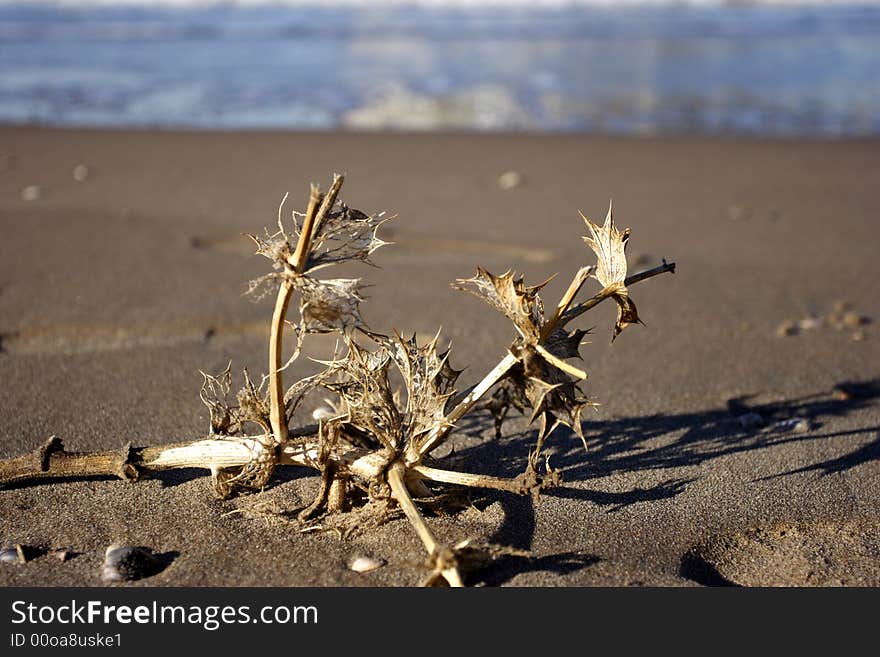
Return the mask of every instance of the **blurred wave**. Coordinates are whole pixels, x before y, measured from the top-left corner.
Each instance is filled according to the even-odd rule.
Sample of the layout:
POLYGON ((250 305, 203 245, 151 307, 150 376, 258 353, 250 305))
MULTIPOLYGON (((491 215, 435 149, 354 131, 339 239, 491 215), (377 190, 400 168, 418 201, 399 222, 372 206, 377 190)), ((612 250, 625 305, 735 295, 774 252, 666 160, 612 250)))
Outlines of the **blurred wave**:
POLYGON ((653 134, 671 133, 845 136, 880 135, 880 2, 810 4, 659 0, 635 3, 492 0, 424 0, 420 2, 285 2, 186 0, 128 1, 105 6, 101 0, 53 0, 45 2, 0 3, 0 122, 80 126, 398 130, 513 130, 653 134))

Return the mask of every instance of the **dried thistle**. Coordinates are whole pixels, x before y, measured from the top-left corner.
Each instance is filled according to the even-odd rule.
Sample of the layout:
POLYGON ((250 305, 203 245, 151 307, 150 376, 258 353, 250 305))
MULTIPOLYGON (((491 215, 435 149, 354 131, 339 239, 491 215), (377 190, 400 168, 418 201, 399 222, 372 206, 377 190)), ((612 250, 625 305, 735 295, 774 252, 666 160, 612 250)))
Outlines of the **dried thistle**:
POLYGON ((207 438, 165 446, 79 454, 66 452, 55 436, 32 454, 0 461, 0 484, 63 477, 105 475, 130 479, 168 468, 193 467, 210 469, 215 491, 224 498, 242 490, 264 487, 278 465, 299 465, 319 470, 322 482, 315 500, 297 515, 305 531, 324 525, 347 535, 353 528, 387 521, 402 511, 418 534, 428 554, 426 584, 463 585, 463 569, 492 556, 493 548, 475 549, 467 540, 450 547, 437 542, 419 507, 438 499, 428 482, 536 495, 562 480, 541 455, 546 438, 561 424, 568 425, 587 447, 581 428, 582 410, 596 404, 580 389, 588 374, 573 362, 588 331, 566 325, 609 297, 619 305, 612 339, 628 326, 640 321, 628 288, 635 283, 676 268, 671 263, 628 277, 624 250, 631 231, 616 229, 610 207, 602 227, 583 217, 590 235, 583 238, 597 256, 597 265, 580 267, 550 313, 539 295, 549 281, 530 286, 511 271, 496 276, 479 266, 474 277, 459 280, 452 286, 475 295, 512 321, 516 336, 501 359, 479 382, 461 392, 455 389, 461 372, 450 365, 449 350, 438 350, 439 334, 426 344, 369 330, 360 313, 361 279, 317 278, 318 271, 349 260, 371 264, 370 255, 386 243, 376 234, 386 219, 383 213, 368 215, 337 200, 344 178, 336 175, 326 194, 313 184, 307 209, 283 221, 284 198, 278 211, 277 232, 251 236, 259 254, 269 259, 274 270, 250 283, 248 291, 258 297, 277 291, 270 333, 268 373, 255 385, 245 369, 244 384, 231 403, 231 364, 219 375, 204 374, 200 397, 210 411, 210 430, 207 438), (502 478, 433 467, 424 461, 452 435, 462 416, 481 407, 492 411, 497 437, 511 408, 540 421, 537 442, 518 477, 502 478), (297 358, 307 334, 336 332, 347 353, 321 362, 323 370, 284 389, 284 371, 297 358), (307 396, 319 389, 332 395, 332 411, 316 425, 290 427, 291 417, 307 396), (291 355, 284 361, 283 337, 285 326, 292 326, 297 340, 291 355), (575 301, 589 278, 595 278, 603 289, 580 303, 575 301), (293 296, 298 295, 299 321, 287 321, 293 296))

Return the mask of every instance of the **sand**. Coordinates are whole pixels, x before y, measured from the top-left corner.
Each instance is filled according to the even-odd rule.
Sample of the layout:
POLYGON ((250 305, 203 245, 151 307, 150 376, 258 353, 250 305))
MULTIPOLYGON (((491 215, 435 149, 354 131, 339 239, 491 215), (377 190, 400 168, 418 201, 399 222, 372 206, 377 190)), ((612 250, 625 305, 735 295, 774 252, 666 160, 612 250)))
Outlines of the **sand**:
MULTIPOLYGON (((204 436, 208 416, 198 397, 200 370, 263 369, 271 304, 242 298, 245 282, 266 270, 242 233, 274 224, 279 199, 288 191, 297 208, 305 205, 308 181, 327 183, 333 170, 348 174, 343 196, 353 207, 396 214, 386 236, 396 244, 376 254, 377 269, 350 269, 373 286, 363 315, 376 330, 432 334, 442 326, 465 385, 474 382, 501 356, 512 335, 503 317, 448 285, 480 264, 497 273, 513 267, 535 283, 558 271, 545 296, 554 303, 574 270, 593 261, 577 211, 601 220, 612 196, 617 223, 631 228, 630 271, 674 259, 679 273, 644 282, 631 290, 646 325, 631 327, 610 345, 614 308, 608 303, 583 318, 582 326, 597 326, 583 353, 589 394, 601 404, 584 425, 590 448, 566 431, 552 437, 550 456, 567 483, 537 501, 494 492, 475 496, 472 509, 428 520, 445 541, 473 538, 529 551, 531 556, 507 556, 470 578, 470 584, 520 586, 649 585, 880 585, 880 336, 874 323, 837 329, 829 318, 836 303, 850 303, 850 324, 880 318, 880 263, 877 258, 880 158, 876 140, 835 142, 525 136, 124 132, 0 127, 0 457, 31 451, 53 433, 76 451, 153 444, 204 436), (779 336, 782 323, 801 321, 796 335, 779 336)), ((99 480, 0 489, 0 544, 34 546, 36 558, 25 564, 0 563, 0 585, 98 586, 104 547, 120 542, 151 547, 171 560, 162 572, 133 585, 194 586, 405 586, 419 583, 423 549, 404 518, 342 541, 333 533, 304 533, 254 509, 291 511, 308 503, 319 482, 310 471, 287 467, 263 493, 222 501, 215 498, 202 471, 185 471, 135 483, 99 480), (346 567, 357 555, 382 559, 387 565, 359 575, 346 567), (76 554, 64 563, 44 551, 64 547, 76 554)), ((473 471, 513 475, 521 469, 535 433, 520 417, 508 424, 502 442, 492 441, 491 418, 477 414, 455 441, 456 463, 473 471)), ((316 338, 306 354, 325 357, 332 344, 316 338)), ((305 358, 292 371, 309 371, 305 358)))

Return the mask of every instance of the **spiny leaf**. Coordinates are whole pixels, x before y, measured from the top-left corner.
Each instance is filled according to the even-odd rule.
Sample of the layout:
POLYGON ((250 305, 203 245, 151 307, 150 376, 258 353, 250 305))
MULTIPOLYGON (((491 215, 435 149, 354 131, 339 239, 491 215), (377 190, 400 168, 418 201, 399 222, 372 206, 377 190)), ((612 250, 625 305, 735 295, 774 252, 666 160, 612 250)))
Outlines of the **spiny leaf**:
POLYGON ((539 340, 544 316, 544 308, 538 293, 552 278, 536 286, 526 286, 523 277, 516 278, 514 272, 508 271, 498 277, 478 266, 476 275, 469 279, 459 279, 452 285, 454 289, 467 292, 481 299, 503 314, 512 321, 526 343, 534 344, 539 340))
POLYGON ((363 348, 348 336, 343 336, 349 349, 345 357, 327 363, 327 376, 322 379, 322 386, 339 394, 346 415, 345 421, 369 435, 373 436, 378 444, 394 450, 400 442, 402 420, 388 376, 389 367, 393 361, 387 348, 383 347, 371 352, 363 348))
POLYGON ((631 324, 640 322, 635 304, 629 297, 625 282, 627 271, 625 249, 631 230, 628 228, 621 232, 614 225, 611 204, 609 207, 604 224, 600 227, 580 213, 591 235, 582 237, 595 253, 598 261, 595 275, 598 281, 607 289, 618 304, 618 317, 615 325, 612 341, 619 335, 622 330, 631 324))
POLYGON ((591 333, 592 329, 577 329, 567 332, 564 328, 559 327, 545 340, 544 345, 547 350, 559 358, 563 359, 574 358, 581 358, 579 350, 583 337, 591 333))
POLYGON ((596 254, 598 260, 595 275, 598 281, 605 287, 618 283, 622 284, 626 277, 627 267, 625 252, 625 247, 631 231, 627 228, 622 232, 617 229, 614 224, 611 205, 610 204, 604 223, 601 227, 595 224, 581 213, 581 216, 592 236, 584 236, 584 240, 596 254))
POLYGON ((436 347, 439 337, 439 333, 429 344, 418 346, 415 334, 407 341, 397 334, 385 343, 395 363, 403 378, 407 394, 404 422, 407 441, 416 440, 421 436, 433 430, 447 425, 445 411, 447 402, 454 394, 453 386, 460 372, 453 369, 448 363, 448 350, 442 355, 437 352, 436 347))
POLYGON ((525 349, 519 364, 512 369, 509 376, 496 390, 487 406, 495 418, 496 434, 500 434, 501 425, 511 407, 515 408, 521 412, 531 409, 530 424, 540 418, 539 440, 543 441, 559 424, 566 424, 583 440, 580 417, 584 408, 596 405, 583 395, 576 381, 529 349, 525 349))

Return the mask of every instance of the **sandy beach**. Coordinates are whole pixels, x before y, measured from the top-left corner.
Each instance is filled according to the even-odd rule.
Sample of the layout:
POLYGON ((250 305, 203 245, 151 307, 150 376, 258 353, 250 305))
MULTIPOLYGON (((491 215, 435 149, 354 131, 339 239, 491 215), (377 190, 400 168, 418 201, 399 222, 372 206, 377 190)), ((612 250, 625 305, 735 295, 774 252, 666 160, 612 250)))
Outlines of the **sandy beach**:
MULTIPOLYGON (((498 274, 512 267, 534 284, 558 272, 543 297, 554 304, 577 268, 594 263, 577 210, 600 221, 612 197, 617 224, 633 228, 628 249, 630 272, 675 260, 678 273, 649 280, 630 290, 646 326, 631 326, 611 345, 615 309, 608 303, 583 317, 582 327, 597 327, 582 351, 589 395, 601 404, 583 423, 589 449, 567 430, 552 434, 549 455, 566 483, 537 500, 490 492, 473 495, 471 508, 428 521, 449 544, 468 538, 518 549, 471 576, 472 585, 509 586, 880 585, 880 262, 877 257, 880 145, 876 140, 827 141, 450 134, 246 133, 66 130, 0 127, 0 458, 23 454, 57 434, 70 450, 108 449, 200 438, 208 432, 208 412, 199 400, 200 370, 264 372, 271 302, 245 299, 246 282, 268 271, 245 234, 273 225, 284 193, 293 207, 305 208, 309 181, 327 185, 334 171, 347 174, 343 197, 353 208, 396 215, 382 236, 395 244, 375 253, 377 268, 345 268, 371 285, 363 317, 377 331, 431 336, 441 327, 464 387, 477 381, 504 353, 513 336, 508 321, 477 300, 449 287, 480 265, 498 274), (504 171, 520 174, 511 189, 498 184, 504 171)), ((310 502, 320 482, 312 470, 281 468, 264 492, 217 500, 203 471, 185 470, 131 484, 106 479, 0 489, 0 546, 32 545, 35 558, 24 564, 0 563, 2 586, 99 586, 103 550, 113 542, 147 546, 169 558, 168 567, 134 586, 412 586, 422 579, 423 548, 405 518, 343 540, 331 532, 304 533, 278 519, 310 502), (357 555, 383 559, 388 565, 360 575, 346 566, 357 555), (76 555, 63 563, 48 552, 63 547, 76 555)), ((512 476, 522 470, 536 431, 517 415, 495 442, 490 415, 471 416, 454 441, 453 463, 470 471, 512 476)), ((316 336, 289 373, 301 376, 332 354, 333 340, 316 336)))

